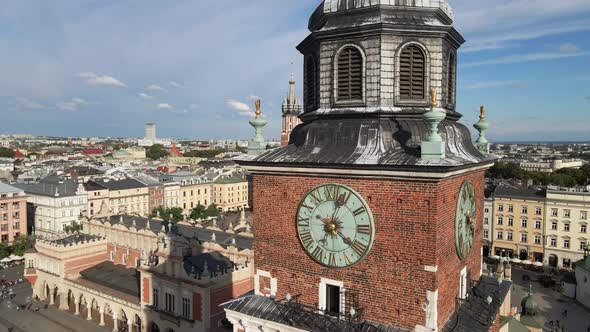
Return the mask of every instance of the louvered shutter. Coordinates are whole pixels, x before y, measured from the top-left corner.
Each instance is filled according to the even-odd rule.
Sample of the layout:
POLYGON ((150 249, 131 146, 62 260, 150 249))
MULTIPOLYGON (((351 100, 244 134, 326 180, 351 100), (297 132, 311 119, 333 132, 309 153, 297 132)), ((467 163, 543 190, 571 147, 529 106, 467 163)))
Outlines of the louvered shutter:
POLYGON ((402 50, 400 58, 400 77, 399 81, 400 87, 400 95, 402 99, 425 99, 425 57, 421 49, 415 46, 408 46, 402 50))
POLYGON ((337 93, 338 101, 343 101, 362 100, 362 90, 363 86, 362 81, 363 68, 362 57, 360 51, 353 47, 348 47, 341 51, 338 57, 338 64, 337 68, 338 72, 337 81, 337 93))

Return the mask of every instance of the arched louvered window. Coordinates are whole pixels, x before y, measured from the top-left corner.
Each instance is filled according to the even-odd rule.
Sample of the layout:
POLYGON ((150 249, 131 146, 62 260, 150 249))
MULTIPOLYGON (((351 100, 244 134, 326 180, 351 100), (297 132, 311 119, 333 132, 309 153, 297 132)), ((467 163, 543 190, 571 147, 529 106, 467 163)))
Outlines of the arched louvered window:
POLYGON ((447 103, 450 104, 454 104, 455 93, 456 83, 456 60, 455 56, 452 52, 449 56, 447 80, 447 103))
POLYGON ((308 110, 313 108, 317 106, 317 77, 315 59, 310 56, 307 60, 305 64, 305 78, 306 82, 305 93, 305 99, 304 101, 305 105, 305 109, 308 110))
POLYGON ((350 46, 341 50, 337 57, 337 75, 336 79, 337 87, 337 101, 361 101, 363 97, 362 88, 363 90, 363 56, 358 48, 350 46))
POLYGON ((411 44, 403 49, 400 56, 400 64, 399 85, 400 97, 403 99, 421 100, 425 99, 425 95, 426 60, 424 52, 417 46, 411 44))

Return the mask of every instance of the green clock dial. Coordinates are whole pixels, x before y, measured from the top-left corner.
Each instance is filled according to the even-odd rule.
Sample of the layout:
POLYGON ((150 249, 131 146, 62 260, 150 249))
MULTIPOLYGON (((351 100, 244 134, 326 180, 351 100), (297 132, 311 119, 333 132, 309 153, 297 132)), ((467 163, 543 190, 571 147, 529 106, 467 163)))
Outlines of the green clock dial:
POLYGON ((463 184, 459 193, 457 204, 455 227, 455 236, 456 248, 458 256, 461 260, 465 259, 472 250, 476 223, 476 206, 474 186, 472 182, 466 180, 463 184))
POLYGON ((352 266, 365 258, 371 249, 374 238, 374 223, 372 214, 368 205, 359 193, 346 186, 338 184, 326 184, 314 188, 302 199, 297 212, 297 231, 304 250, 316 261, 325 266, 335 268, 342 268, 352 266))

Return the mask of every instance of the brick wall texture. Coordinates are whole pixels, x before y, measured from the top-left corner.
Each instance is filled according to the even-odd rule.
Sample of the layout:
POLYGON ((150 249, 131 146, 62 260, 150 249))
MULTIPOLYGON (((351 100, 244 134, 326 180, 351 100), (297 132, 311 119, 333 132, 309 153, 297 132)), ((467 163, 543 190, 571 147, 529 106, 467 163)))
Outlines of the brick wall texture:
POLYGON ((322 277, 344 282, 344 288, 358 292, 360 305, 365 311, 365 319, 410 329, 425 324, 425 313, 421 306, 426 302, 426 291, 438 290, 438 328, 442 327, 454 311, 456 298, 459 292, 460 271, 466 266, 473 279, 479 279, 480 269, 481 231, 483 214, 484 171, 477 171, 435 182, 425 182, 406 180, 390 180, 264 175, 253 175, 254 188, 253 207, 256 262, 256 268, 270 272, 278 281, 277 298, 283 298, 287 292, 293 295, 300 295, 303 303, 317 307, 319 299, 319 284, 322 277), (339 183, 351 187, 363 196, 371 208, 375 222, 375 238, 371 252, 363 261, 352 267, 344 269, 328 269, 309 258, 300 244, 296 231, 296 213, 300 199, 314 187, 325 183, 339 183), (473 181, 477 199, 477 222, 474 246, 468 257, 463 262, 458 259, 455 247, 455 214, 457 198, 461 186, 465 180, 473 181), (425 271, 425 265, 439 267, 436 273, 425 271))

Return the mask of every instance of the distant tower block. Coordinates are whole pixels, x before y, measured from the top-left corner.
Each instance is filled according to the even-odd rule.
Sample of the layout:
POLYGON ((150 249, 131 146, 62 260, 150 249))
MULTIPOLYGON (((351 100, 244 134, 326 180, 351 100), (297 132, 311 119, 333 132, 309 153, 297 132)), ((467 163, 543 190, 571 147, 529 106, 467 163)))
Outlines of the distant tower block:
POLYGON ((282 124, 281 145, 284 146, 288 145, 291 132, 297 125, 301 123, 299 116, 301 112, 302 108, 300 99, 295 96, 295 81, 292 75, 289 84, 290 84, 289 91, 289 95, 284 99, 282 107, 282 115, 283 119, 282 124))
POLYGON ((151 122, 145 124, 145 140, 157 141, 156 140, 156 124, 151 122))

